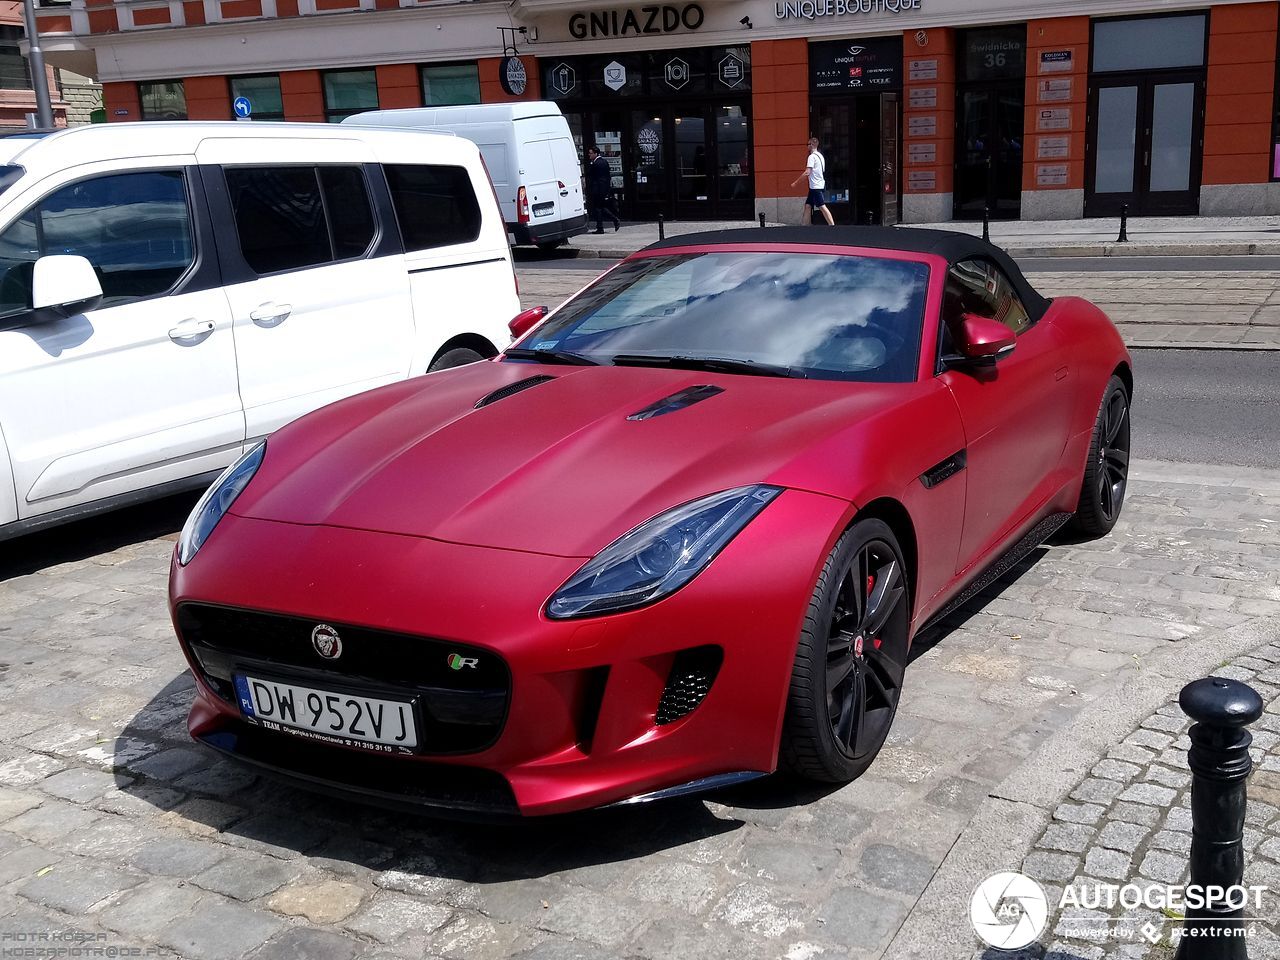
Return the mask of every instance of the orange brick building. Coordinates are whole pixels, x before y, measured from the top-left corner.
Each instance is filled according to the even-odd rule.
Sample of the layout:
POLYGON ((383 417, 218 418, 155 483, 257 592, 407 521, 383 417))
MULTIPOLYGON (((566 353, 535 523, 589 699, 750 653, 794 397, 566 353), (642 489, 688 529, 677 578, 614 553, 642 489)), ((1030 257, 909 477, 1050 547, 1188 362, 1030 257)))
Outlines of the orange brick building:
POLYGON ((243 97, 253 118, 332 122, 364 109, 538 98, 558 101, 582 146, 596 142, 609 159, 624 213, 632 218, 796 218, 805 190, 792 184, 804 168, 807 137, 818 134, 827 163, 827 193, 839 222, 937 221, 958 218, 1057 218, 1116 215, 1280 213, 1280 159, 1276 112, 1277 1, 1197 4, 1180 0, 1094 0, 1074 16, 1045 0, 683 0, 628 6, 625 0, 197 0, 76 0, 39 12, 47 57, 102 79, 108 120, 234 118, 233 102, 243 97), (508 92, 499 73, 512 40, 526 76, 521 93, 508 92))

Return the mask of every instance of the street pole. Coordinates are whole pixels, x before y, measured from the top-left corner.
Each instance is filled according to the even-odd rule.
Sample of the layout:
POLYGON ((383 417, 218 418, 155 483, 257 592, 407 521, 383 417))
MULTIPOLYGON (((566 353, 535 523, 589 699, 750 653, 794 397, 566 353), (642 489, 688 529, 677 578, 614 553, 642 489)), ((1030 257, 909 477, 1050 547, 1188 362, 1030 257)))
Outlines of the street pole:
POLYGON ((28 59, 37 108, 37 125, 43 129, 52 129, 54 124, 46 71, 42 52, 40 48, 33 0, 23 0, 25 34, 29 43, 28 59))

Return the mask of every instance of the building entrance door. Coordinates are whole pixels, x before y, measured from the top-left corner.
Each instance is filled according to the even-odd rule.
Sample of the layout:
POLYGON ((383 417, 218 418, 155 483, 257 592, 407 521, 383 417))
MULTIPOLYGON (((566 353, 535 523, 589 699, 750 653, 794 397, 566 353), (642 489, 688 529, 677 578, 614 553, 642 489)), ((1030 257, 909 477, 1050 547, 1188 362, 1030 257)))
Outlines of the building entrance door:
POLYGON ((1203 118, 1203 79, 1196 73, 1165 73, 1158 75, 1112 75, 1096 80, 1091 90, 1089 112, 1092 122, 1088 146, 1086 214, 1092 216, 1117 216, 1125 204, 1134 215, 1192 215, 1197 213, 1201 146, 1197 133, 1203 118))
POLYGON ((956 116, 957 130, 954 212, 955 219, 981 219, 985 208, 992 219, 1017 219, 1020 211, 1022 180, 1024 108, 1024 85, 1022 81, 971 85, 959 90, 956 116))
MULTIPOLYGON (((826 163, 826 195, 833 217, 838 224, 893 224, 899 221, 899 119, 900 99, 897 93, 870 93, 837 99, 816 99, 811 108, 813 127, 826 163)), ((794 165, 798 170, 804 159, 801 155, 794 165)), ((818 213, 813 222, 822 222, 818 213)), ((797 207, 803 201, 797 196, 797 207)))

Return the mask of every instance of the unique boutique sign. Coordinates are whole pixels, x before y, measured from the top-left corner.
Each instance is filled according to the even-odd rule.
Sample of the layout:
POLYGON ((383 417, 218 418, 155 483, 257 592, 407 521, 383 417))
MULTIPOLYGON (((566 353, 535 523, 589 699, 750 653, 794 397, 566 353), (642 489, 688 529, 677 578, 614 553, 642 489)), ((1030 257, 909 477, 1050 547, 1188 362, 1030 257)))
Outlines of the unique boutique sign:
POLYGON ((885 14, 896 15, 920 10, 922 0, 775 0, 775 16, 776 20, 801 19, 814 19, 826 17, 839 17, 855 15, 885 14))
POLYGON ((573 13, 568 22, 570 35, 575 39, 653 35, 696 30, 703 25, 705 14, 700 4, 691 3, 681 6, 663 4, 616 10, 573 13))
POLYGON ((811 88, 814 93, 828 94, 849 91, 877 90, 890 92, 900 90, 903 58, 901 37, 884 37, 861 40, 811 43, 809 49, 811 88))

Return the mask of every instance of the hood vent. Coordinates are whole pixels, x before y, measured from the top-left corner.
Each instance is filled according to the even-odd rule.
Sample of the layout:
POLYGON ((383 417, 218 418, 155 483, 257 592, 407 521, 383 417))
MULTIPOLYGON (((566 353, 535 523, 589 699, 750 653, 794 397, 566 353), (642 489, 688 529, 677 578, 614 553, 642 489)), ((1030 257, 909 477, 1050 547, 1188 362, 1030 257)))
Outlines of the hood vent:
POLYGON ((474 408, 478 409, 514 395, 524 390, 555 379, 553 375, 537 375, 508 384, 495 390, 481 398, 474 404, 474 408))
POLYGON ((628 421, 638 421, 650 419, 681 410, 723 392, 724 388, 713 385, 699 385, 686 388, 657 401, 627 417, 628 421))

